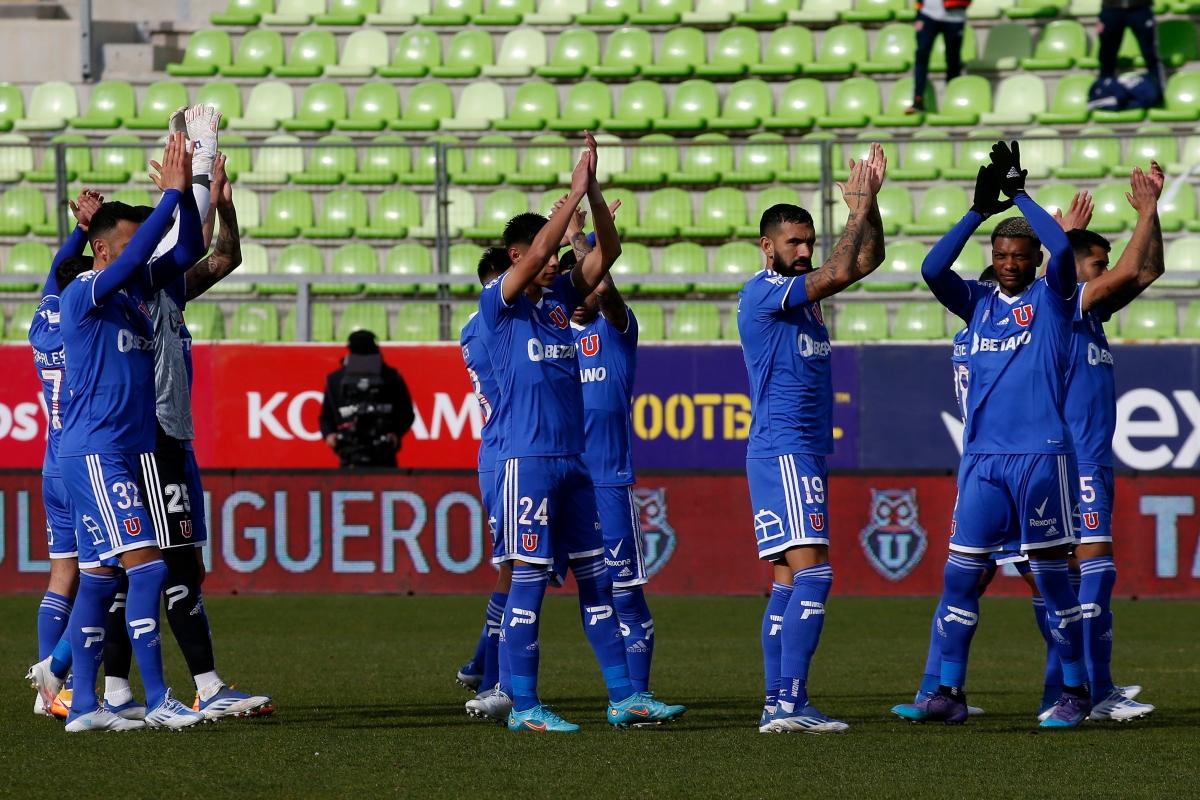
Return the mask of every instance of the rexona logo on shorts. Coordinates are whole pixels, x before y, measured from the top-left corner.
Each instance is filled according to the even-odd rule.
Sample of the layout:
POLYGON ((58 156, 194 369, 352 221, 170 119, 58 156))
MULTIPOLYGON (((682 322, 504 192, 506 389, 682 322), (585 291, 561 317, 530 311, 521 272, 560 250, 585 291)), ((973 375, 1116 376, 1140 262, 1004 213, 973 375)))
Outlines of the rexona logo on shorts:
POLYGON ((879 573, 889 580, 898 581, 904 578, 919 564, 927 545, 927 535, 919 523, 919 511, 916 499, 916 489, 890 489, 879 491, 871 488, 870 524, 860 533, 860 541, 870 563, 879 573))
POLYGON ((667 518, 667 504, 665 498, 665 488, 634 488, 633 493, 634 499, 639 511, 640 524, 644 543, 644 552, 647 576, 653 576, 667 563, 676 547, 676 535, 667 518))

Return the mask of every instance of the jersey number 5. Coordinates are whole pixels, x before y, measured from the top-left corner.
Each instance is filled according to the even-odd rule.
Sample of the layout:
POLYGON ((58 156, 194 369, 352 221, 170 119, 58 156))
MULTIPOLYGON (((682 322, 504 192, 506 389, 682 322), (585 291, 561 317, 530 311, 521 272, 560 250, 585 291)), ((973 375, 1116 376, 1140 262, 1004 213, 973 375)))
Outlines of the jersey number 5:
MULTIPOLYGON (((533 500, 528 497, 521 497, 519 501, 521 512, 518 517, 518 523, 527 526, 532 526, 534 523, 529 519, 529 514, 533 507, 533 500)), ((536 510, 533 514, 533 519, 543 526, 548 525, 548 498, 542 498, 536 510)))
POLYGON ((1093 478, 1089 476, 1085 477, 1081 475, 1080 480, 1081 495, 1080 500, 1084 503, 1093 503, 1096 499, 1096 492, 1094 488, 1091 484, 1093 478))

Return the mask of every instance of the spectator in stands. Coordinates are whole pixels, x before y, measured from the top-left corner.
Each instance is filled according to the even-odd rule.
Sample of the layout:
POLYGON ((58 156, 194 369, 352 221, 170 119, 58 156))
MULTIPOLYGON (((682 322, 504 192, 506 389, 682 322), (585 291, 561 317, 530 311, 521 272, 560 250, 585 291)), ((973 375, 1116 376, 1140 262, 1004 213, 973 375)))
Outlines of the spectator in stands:
POLYGON ((912 105, 905 113, 916 113, 925 111, 924 94, 927 83, 929 60, 938 34, 943 35, 946 52, 947 80, 959 77, 962 67, 961 52, 967 9, 971 0, 918 0, 918 13, 915 25, 917 46, 915 56, 914 81, 914 95, 912 105))
POLYGON ((1118 54, 1126 27, 1132 31, 1137 41, 1146 66, 1147 76, 1157 89, 1159 98, 1163 95, 1166 79, 1164 68, 1159 56, 1157 27, 1155 22, 1152 0, 1103 0, 1097 30, 1099 45, 1100 79, 1116 77, 1118 54))
POLYGON ((349 352, 340 368, 328 375, 320 418, 320 429, 326 443, 338 454, 342 467, 396 467, 402 437, 412 427, 415 417, 409 392, 403 379, 398 371, 384 363, 374 333, 361 329, 351 334, 348 341, 349 352))

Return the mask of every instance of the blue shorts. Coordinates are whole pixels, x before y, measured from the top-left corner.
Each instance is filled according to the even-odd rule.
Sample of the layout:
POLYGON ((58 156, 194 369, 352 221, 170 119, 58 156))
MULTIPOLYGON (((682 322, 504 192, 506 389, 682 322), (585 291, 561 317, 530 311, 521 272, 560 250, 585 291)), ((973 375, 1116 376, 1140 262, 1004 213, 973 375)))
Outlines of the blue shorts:
POLYGON ((1112 542, 1112 514, 1114 494, 1114 480, 1112 467, 1083 464, 1079 466, 1079 516, 1077 527, 1080 543, 1085 544, 1112 542))
POLYGON ((596 502, 602 531, 605 550, 604 557, 614 587, 627 588, 645 584, 648 580, 645 558, 645 548, 640 522, 640 511, 634 499, 632 486, 617 487, 596 487, 596 502))
POLYGON ((800 546, 829 544, 827 525, 827 468, 824 456, 794 454, 775 457, 747 459, 747 474, 754 513, 754 523, 759 559, 775 561, 787 550, 800 546))
POLYGON ((597 511, 594 485, 581 457, 574 455, 559 457, 531 457, 507 459, 496 472, 497 493, 500 500, 500 528, 503 540, 503 560, 550 566, 568 561, 603 554, 603 543, 597 511))
POLYGON ((500 511, 496 504, 497 488, 494 471, 479 472, 479 481, 481 496, 481 500, 484 511, 493 549, 492 564, 498 564, 503 562, 503 541, 499 534, 499 527, 500 511))
POLYGON ((1030 454, 1024 455, 968 454, 963 456, 959 469, 958 494, 950 541, 950 550, 964 553, 981 554, 1018 550, 1022 552, 1076 543, 1073 514, 1077 496, 1074 476, 1078 475, 1074 454, 1030 454))
POLYGON ((85 456, 60 458, 60 468, 74 508, 79 565, 85 569, 106 565, 105 561, 131 550, 157 546, 155 529, 142 499, 139 455, 94 454, 85 456))
POLYGON ((184 469, 188 493, 191 505, 191 517, 193 537, 193 541, 196 546, 201 546, 207 543, 208 537, 205 508, 205 499, 200 472, 191 443, 187 442, 185 446, 185 456, 184 469))
POLYGON ((77 558, 78 553, 71 500, 61 476, 43 476, 42 493, 46 519, 46 531, 50 558, 77 558))

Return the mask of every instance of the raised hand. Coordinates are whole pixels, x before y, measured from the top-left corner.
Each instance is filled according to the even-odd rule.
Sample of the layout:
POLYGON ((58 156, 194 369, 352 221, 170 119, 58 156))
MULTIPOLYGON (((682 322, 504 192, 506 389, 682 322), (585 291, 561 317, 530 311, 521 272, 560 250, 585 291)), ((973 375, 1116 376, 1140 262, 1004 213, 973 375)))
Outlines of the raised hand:
POLYGON ((233 201, 231 184, 225 171, 226 157, 224 153, 218 153, 213 165, 212 181, 210 187, 212 200, 217 207, 226 207, 231 206, 233 201))
POLYGON ((590 157, 590 180, 589 189, 593 186, 597 185, 596 171, 598 167, 598 157, 597 144, 593 134, 589 131, 585 131, 585 139, 590 157))
POLYGON ((852 215, 858 215, 865 214, 870 208, 874 198, 874 194, 870 192, 868 159, 862 159, 856 162, 850 158, 851 174, 846 182, 838 182, 837 186, 841 189, 844 199, 852 215))
POLYGON ((1159 196, 1161 192, 1161 183, 1156 184, 1153 179, 1138 167, 1134 167, 1130 177, 1132 193, 1126 193, 1127 201, 1138 211, 1139 215, 1146 215, 1156 213, 1159 196))
POLYGON ((1024 190, 1027 170, 1021 170, 1019 145, 1018 141, 1013 141, 1010 146, 1001 140, 993 146, 990 157, 992 162, 998 169, 1001 190, 1011 199, 1024 190))
POLYGON ((68 200, 69 205, 81 229, 86 232, 93 216, 105 200, 96 190, 84 189, 75 202, 68 200))
POLYGON ((571 192, 579 196, 585 195, 594 179, 594 169, 592 163, 593 153, 590 148, 582 153, 579 161, 572 174, 571 185, 571 192))
POLYGON ((190 186, 192 177, 191 168, 191 154, 192 146, 185 133, 172 133, 169 137, 164 151, 163 164, 151 160, 151 165, 159 174, 151 174, 150 177, 161 191, 173 189, 183 192, 190 186))
POLYGON ((609 204, 608 208, 610 215, 615 219, 617 211, 621 205, 621 199, 616 199, 609 204))
POLYGON ((986 166, 981 166, 978 173, 974 193, 974 201, 971 209, 980 215, 984 219, 1008 209, 1014 204, 1011 200, 1001 200, 1001 178, 1000 167, 993 163, 986 166))
POLYGON ((1086 229, 1094 212, 1094 204, 1090 195, 1085 190, 1076 193, 1072 199, 1070 206, 1065 212, 1061 209, 1055 212, 1054 218, 1065 232, 1080 229, 1086 229))
POLYGON ((872 143, 868 159, 868 186, 872 196, 876 196, 881 188, 885 174, 887 161, 882 145, 878 143, 872 143))
POLYGON ((1151 159, 1151 168, 1147 175, 1148 179, 1158 188, 1160 195, 1165 182, 1165 176, 1159 164, 1155 161, 1151 159))

